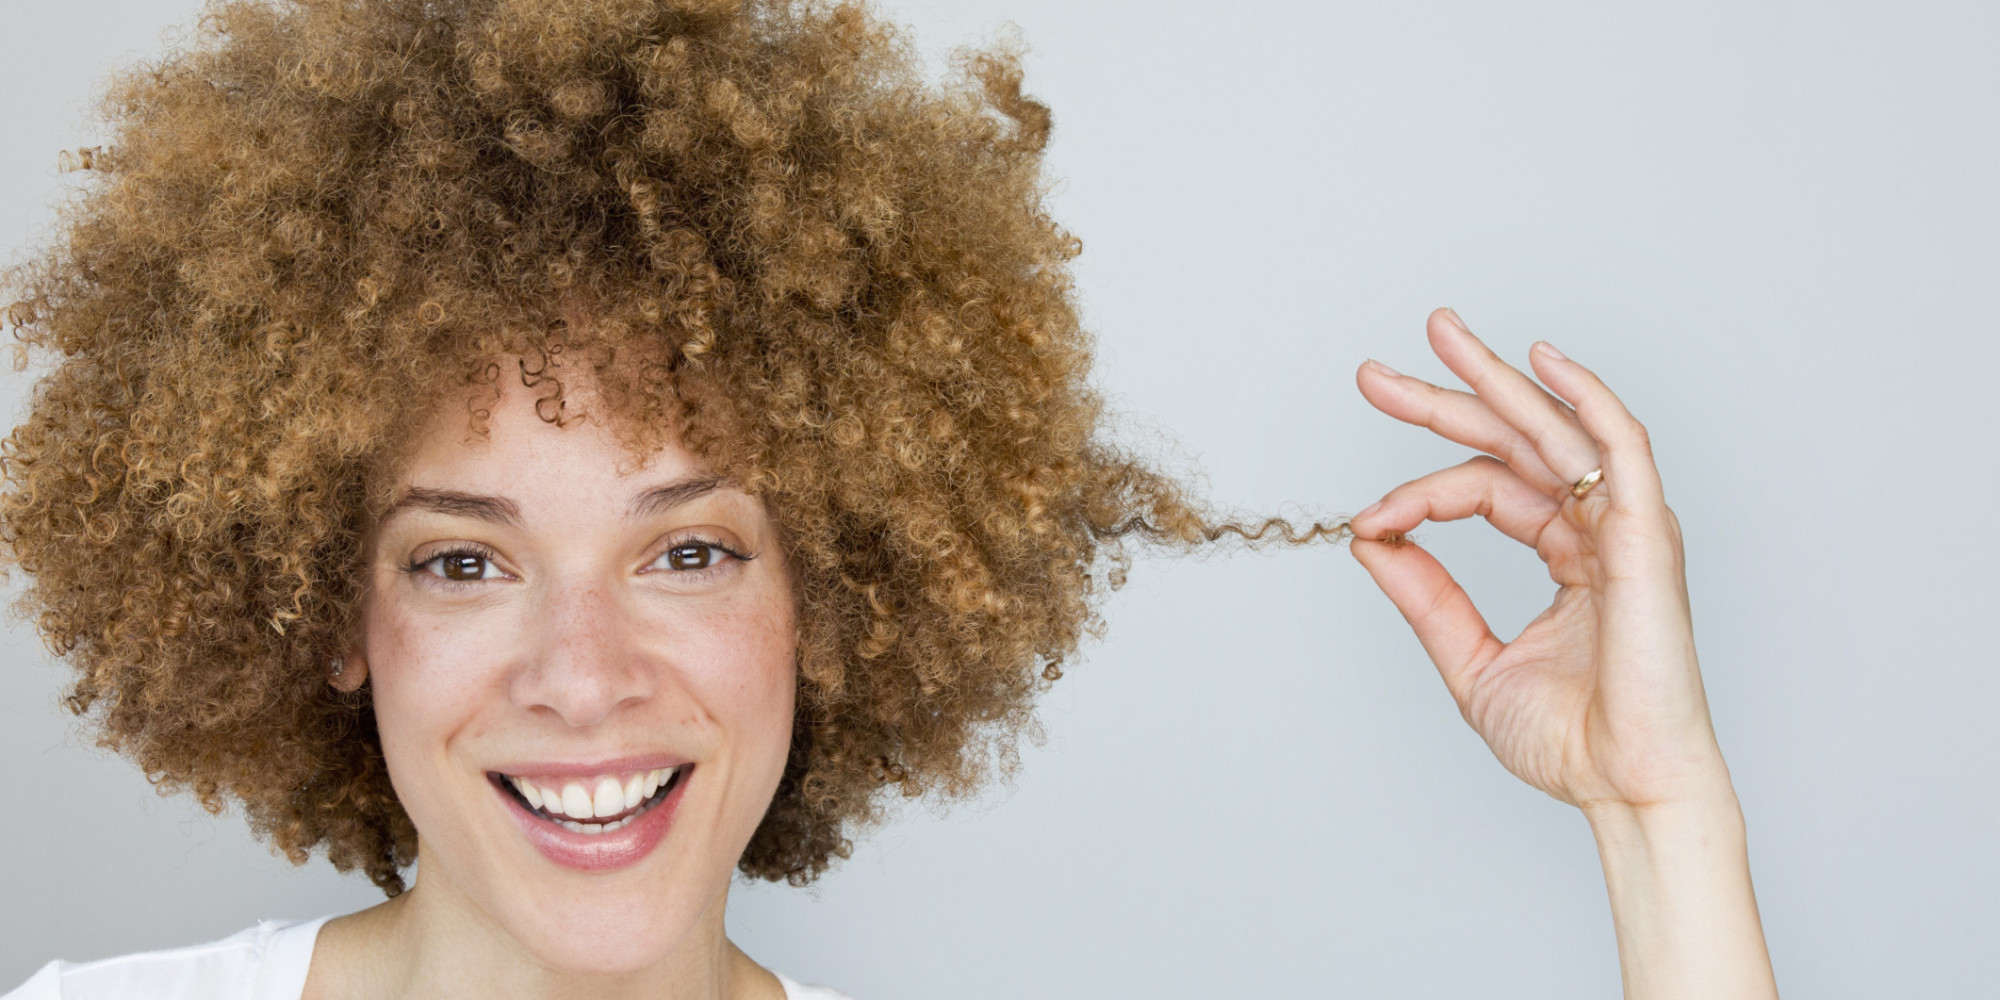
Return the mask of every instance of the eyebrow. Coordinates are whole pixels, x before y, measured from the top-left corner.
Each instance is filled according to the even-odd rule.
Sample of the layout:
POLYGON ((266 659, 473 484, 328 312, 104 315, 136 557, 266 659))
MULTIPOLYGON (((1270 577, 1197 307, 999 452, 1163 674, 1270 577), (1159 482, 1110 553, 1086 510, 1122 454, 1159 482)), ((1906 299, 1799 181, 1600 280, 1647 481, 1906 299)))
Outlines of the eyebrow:
POLYGON ((503 497, 475 494, 452 490, 411 487, 400 496, 381 519, 385 522, 402 511, 412 509, 425 510, 448 515, 469 517, 501 525, 518 526, 520 519, 518 506, 512 501, 503 497))
POLYGON ((635 519, 651 517, 711 493, 725 485, 726 481, 722 476, 681 480, 649 489, 635 498, 630 507, 628 516, 635 519))
MULTIPOLYGON (((503 497, 424 487, 411 487, 402 494, 384 515, 383 522, 405 510, 424 510, 448 515, 468 517, 501 525, 518 527, 520 523, 519 507, 511 500, 503 497)), ((709 494, 726 485, 727 480, 720 476, 676 481, 646 490, 634 499, 628 511, 628 517, 634 519, 651 517, 709 494)))

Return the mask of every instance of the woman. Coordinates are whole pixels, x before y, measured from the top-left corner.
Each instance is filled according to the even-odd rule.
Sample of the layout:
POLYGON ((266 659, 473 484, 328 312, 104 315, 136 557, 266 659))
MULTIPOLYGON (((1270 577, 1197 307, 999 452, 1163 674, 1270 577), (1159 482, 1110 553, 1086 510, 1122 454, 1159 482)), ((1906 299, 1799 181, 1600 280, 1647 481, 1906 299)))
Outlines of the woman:
POLYGON ((1358 383, 1376 407, 1492 455, 1405 485, 1343 524, 1230 523, 1103 438, 1067 266, 1080 247, 1042 211, 1048 110, 1024 96, 1014 53, 968 53, 956 84, 925 86, 893 31, 856 8, 766 2, 217 2, 199 44, 121 77, 105 101, 117 141, 79 158, 102 179, 71 212, 63 245, 8 276, 16 332, 57 360, 9 445, 1 518, 47 642, 80 669, 70 703, 161 784, 232 802, 296 862, 321 849, 392 897, 367 911, 170 953, 43 969, 20 995, 416 996, 443 993, 826 996, 762 969, 727 941, 722 920, 731 871, 806 884, 877 814, 881 792, 963 794, 985 777, 987 739, 1017 730, 1122 578, 1127 538, 1185 550, 1226 538, 1353 539, 1353 551, 1419 633, 1468 720, 1516 775, 1587 813, 1603 856, 1630 996, 1767 996, 1774 993, 1745 862, 1741 816, 1709 724, 1692 647, 1676 531, 1640 428, 1590 372, 1541 346, 1530 361, 1552 396, 1486 350, 1448 310, 1430 317, 1432 347, 1476 392, 1453 393, 1365 364, 1358 383), (1550 612, 1502 645, 1435 561, 1403 536, 1420 523, 1477 514, 1536 549, 1563 588, 1550 612))

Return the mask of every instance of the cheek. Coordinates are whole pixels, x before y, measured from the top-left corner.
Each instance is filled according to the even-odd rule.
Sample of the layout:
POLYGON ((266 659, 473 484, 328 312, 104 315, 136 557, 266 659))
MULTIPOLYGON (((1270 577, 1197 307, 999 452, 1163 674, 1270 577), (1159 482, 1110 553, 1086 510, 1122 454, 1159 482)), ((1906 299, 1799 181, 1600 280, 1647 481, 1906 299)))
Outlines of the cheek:
POLYGON ((785 745, 789 744, 795 682, 796 634, 790 607, 768 600, 725 603, 672 624, 676 648, 663 656, 675 664, 676 679, 687 686, 699 706, 725 729, 768 744, 774 732, 785 745))
MULTIPOLYGON (((653 704, 640 709, 640 714, 686 715, 689 723, 704 717, 724 731, 761 742, 771 733, 788 746, 795 693, 796 629, 788 594, 762 590, 707 606, 666 605, 633 614, 621 623, 603 625, 626 637, 610 655, 631 657, 657 673, 653 704)), ((369 611, 366 630, 373 700, 384 744, 447 746, 455 740, 509 727, 504 717, 509 710, 508 670, 524 668, 519 652, 536 644, 529 616, 505 605, 444 615, 422 613, 387 602, 369 611)))
POLYGON ((370 610, 365 629, 374 711, 391 776, 398 786, 425 782, 424 773, 445 763, 442 754, 455 739, 478 732, 481 713, 489 710, 496 688, 496 665, 506 662, 501 649, 513 637, 488 623, 461 622, 429 616, 418 616, 393 605, 370 610))

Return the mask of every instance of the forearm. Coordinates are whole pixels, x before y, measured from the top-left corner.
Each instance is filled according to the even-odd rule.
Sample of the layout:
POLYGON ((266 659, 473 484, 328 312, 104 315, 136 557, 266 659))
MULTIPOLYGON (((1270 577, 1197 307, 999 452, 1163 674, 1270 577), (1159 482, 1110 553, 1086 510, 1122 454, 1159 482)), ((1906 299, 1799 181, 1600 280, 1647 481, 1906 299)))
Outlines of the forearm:
POLYGON ((1778 996, 1752 888, 1742 812, 1733 793, 1722 793, 1697 803, 1675 803, 1648 807, 1610 806, 1586 809, 1603 865, 1616 931, 1625 995, 1630 1000, 1764 1000, 1778 996))

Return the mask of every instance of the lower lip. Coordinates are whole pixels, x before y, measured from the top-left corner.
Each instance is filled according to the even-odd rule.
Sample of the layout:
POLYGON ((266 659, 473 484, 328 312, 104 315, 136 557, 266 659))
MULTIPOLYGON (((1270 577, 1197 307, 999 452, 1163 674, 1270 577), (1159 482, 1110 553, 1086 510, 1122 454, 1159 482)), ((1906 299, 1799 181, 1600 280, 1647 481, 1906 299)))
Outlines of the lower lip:
MULTIPOLYGON (((621 869, 635 864, 651 853, 667 833, 692 773, 682 773, 668 795, 632 822, 616 831, 592 834, 571 831, 537 815, 495 783, 495 792, 504 800, 529 841, 547 859, 566 868, 584 871, 605 871, 621 869)), ((692 768, 684 765, 684 770, 691 772, 692 768)))

